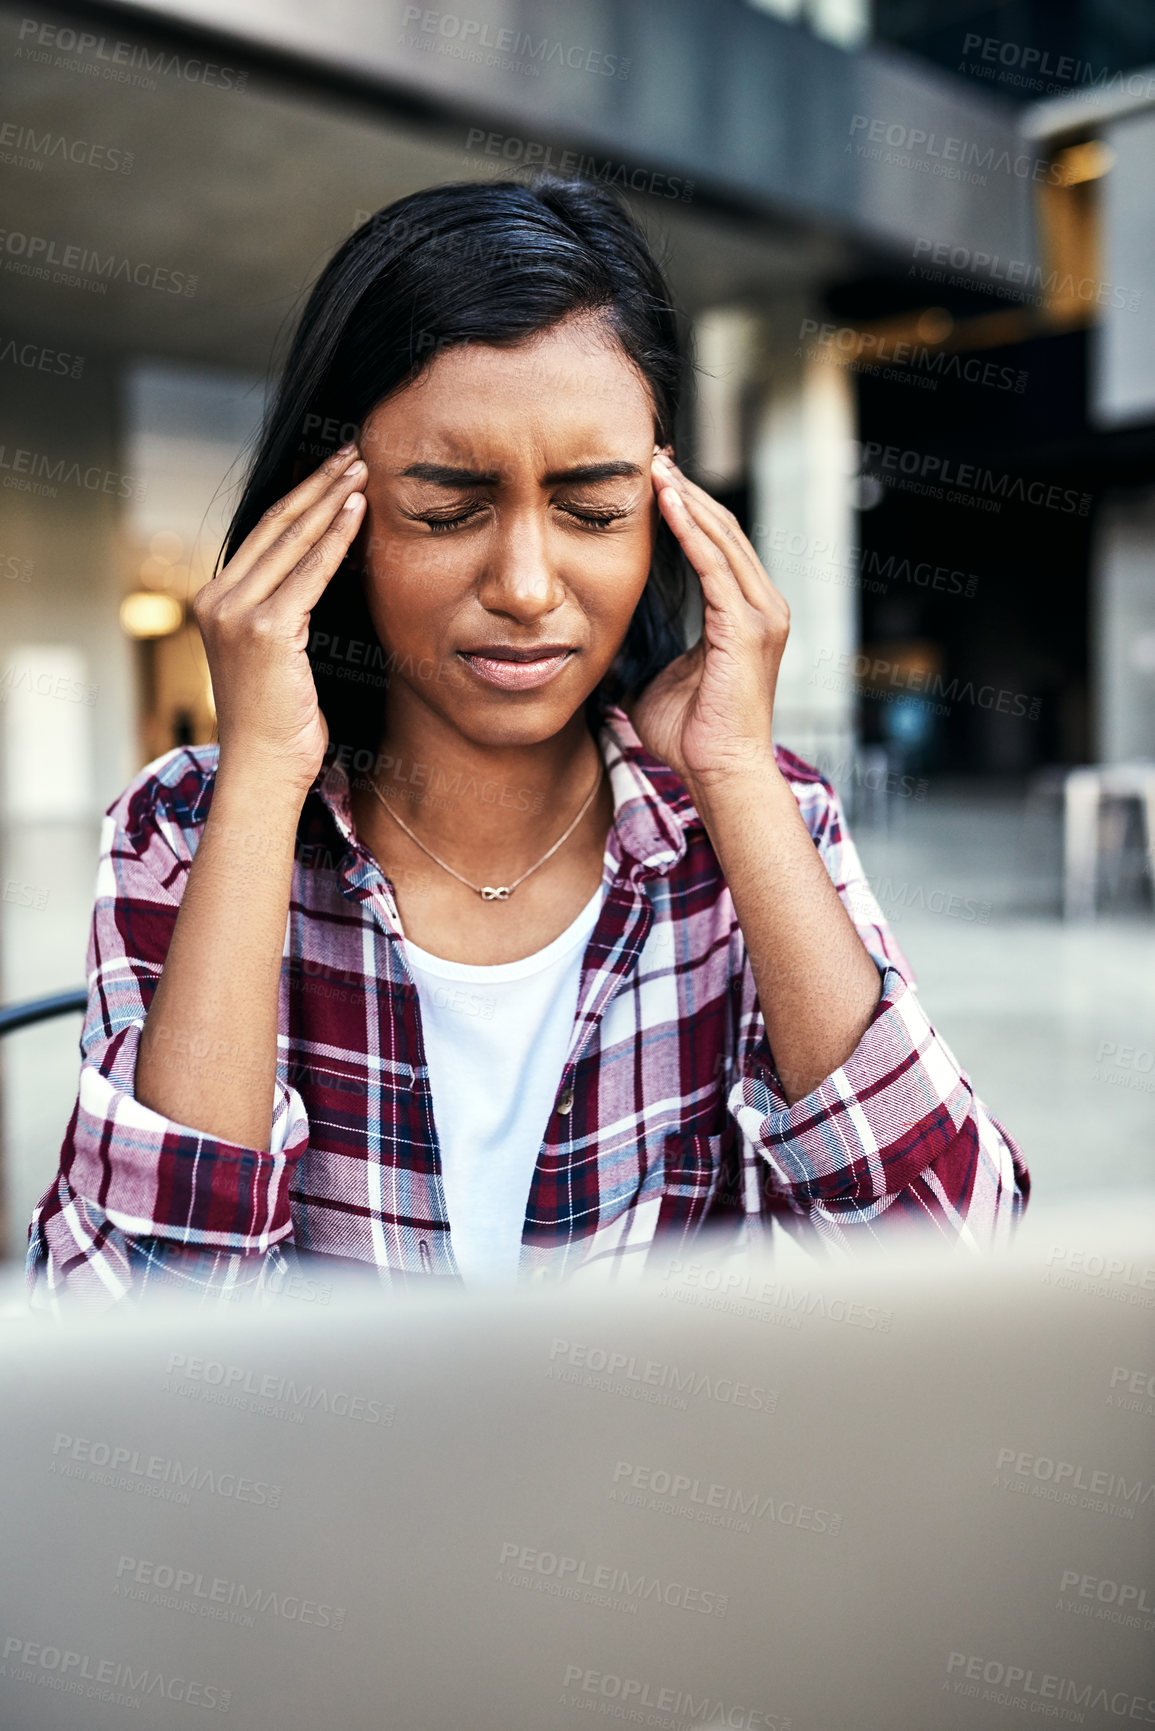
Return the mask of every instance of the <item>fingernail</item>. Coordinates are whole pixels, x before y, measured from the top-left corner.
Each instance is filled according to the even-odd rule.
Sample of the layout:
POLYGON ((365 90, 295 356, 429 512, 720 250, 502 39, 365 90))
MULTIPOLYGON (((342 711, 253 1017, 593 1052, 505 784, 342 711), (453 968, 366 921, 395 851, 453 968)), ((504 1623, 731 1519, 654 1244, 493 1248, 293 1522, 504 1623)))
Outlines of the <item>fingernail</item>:
POLYGON ((356 445, 354 441, 349 441, 338 448, 334 455, 337 457, 352 455, 356 450, 356 445))

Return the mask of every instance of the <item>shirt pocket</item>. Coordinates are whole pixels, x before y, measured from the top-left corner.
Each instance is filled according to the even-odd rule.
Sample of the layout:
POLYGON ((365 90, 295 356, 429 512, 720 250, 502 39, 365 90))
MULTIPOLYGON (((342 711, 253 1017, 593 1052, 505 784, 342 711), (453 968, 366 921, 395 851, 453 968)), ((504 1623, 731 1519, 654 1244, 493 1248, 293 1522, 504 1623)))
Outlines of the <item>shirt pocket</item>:
POLYGON ((668 1249, 695 1234, 717 1193, 722 1170, 723 1136, 678 1131, 666 1134, 664 1145, 664 1178, 662 1195, 654 1238, 664 1240, 663 1248, 668 1249))

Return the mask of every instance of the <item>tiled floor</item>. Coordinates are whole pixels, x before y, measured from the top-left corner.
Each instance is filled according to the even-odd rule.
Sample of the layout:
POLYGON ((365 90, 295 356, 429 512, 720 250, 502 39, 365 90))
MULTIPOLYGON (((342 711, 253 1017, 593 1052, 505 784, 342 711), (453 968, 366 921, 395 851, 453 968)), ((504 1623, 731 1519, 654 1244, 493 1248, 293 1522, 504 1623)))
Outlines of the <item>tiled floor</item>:
MULTIPOLYGON (((890 798, 886 814, 862 812, 852 825, 865 868, 916 974, 927 1010, 971 1075, 981 1096, 1020 1142, 1033 1175, 1032 1213, 1077 1200, 1155 1198, 1155 919, 1146 890, 1125 886, 1112 907, 1086 926, 1064 926, 1058 916, 1060 840, 1056 805, 1026 800, 1022 790, 933 785, 924 799, 890 798)), ((4 905, 4 1001, 82 984, 95 855, 95 834, 39 831, 10 848, 6 876, 50 890, 45 909, 4 905)), ((51 1177, 76 1089, 78 1016, 12 1036, 4 1044, 4 1124, 8 1171, 5 1255, 22 1256, 31 1205, 51 1177)))
POLYGON ((1075 1192, 1155 1191, 1155 919, 1147 890, 1129 873, 1095 922, 1066 925, 1059 919, 1061 841, 1057 803, 1026 800, 1021 788, 1001 792, 958 786, 929 793, 925 800, 893 800, 890 826, 853 827, 865 869, 917 976, 927 1012, 969 1072, 979 1093, 1021 1144, 1034 1178, 1033 1207, 1072 1198, 1075 1192))

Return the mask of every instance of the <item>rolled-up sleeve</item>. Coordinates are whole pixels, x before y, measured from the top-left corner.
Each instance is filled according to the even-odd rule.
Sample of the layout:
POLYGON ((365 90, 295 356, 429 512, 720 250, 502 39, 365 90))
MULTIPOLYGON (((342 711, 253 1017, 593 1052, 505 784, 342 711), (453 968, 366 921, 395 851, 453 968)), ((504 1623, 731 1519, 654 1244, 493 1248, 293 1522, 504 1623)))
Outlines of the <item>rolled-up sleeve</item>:
POLYGON ((92 1308, 106 1306, 152 1283, 226 1291, 239 1285, 261 1286, 282 1275, 284 1260, 278 1252, 292 1237, 289 1180, 308 1143, 309 1125, 304 1103, 278 1066, 270 1147, 264 1151, 214 1137, 145 1107, 135 1096, 135 1069, 146 1015, 162 971, 199 831, 203 771, 196 760, 177 751, 149 766, 105 814, 87 959, 88 1001, 82 1034, 79 1085, 55 1176, 35 1207, 29 1231, 26 1273, 31 1308, 54 1308, 65 1291, 92 1308))
POLYGON ((911 972, 865 878, 834 792, 821 778, 790 782, 829 874, 880 974, 881 994, 870 1023, 849 1058, 805 1097, 789 1105, 774 1066, 747 956, 741 955, 742 1015, 739 1074, 727 1102, 748 1146, 764 1165, 766 1208, 781 1222, 784 1210, 804 1218, 831 1247, 850 1249, 861 1228, 880 1220, 920 1222, 969 1249, 986 1249, 1008 1239, 1029 1198, 1029 1175, 1017 1145, 979 1099, 968 1076, 924 1012, 911 972))

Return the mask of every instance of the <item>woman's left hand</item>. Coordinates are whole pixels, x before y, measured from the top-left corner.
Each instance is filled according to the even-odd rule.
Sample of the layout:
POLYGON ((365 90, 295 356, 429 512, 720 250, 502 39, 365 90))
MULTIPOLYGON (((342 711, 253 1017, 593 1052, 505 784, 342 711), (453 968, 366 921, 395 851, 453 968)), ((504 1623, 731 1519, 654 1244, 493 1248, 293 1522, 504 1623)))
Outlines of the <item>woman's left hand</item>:
POLYGON ((701 581, 704 617, 701 641, 659 673, 630 708, 630 719, 646 750, 680 774, 690 787, 706 788, 737 773, 776 768, 772 738, 772 715, 778 672, 789 629, 789 607, 767 574, 735 516, 684 475, 664 452, 654 451, 652 477, 660 509, 701 581))

